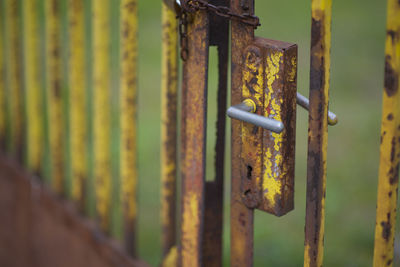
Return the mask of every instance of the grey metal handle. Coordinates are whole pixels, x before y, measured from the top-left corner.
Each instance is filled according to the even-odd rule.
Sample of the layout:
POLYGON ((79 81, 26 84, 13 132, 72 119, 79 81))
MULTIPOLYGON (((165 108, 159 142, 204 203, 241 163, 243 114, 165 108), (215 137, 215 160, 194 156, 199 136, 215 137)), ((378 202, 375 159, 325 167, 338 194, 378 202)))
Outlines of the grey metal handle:
MULTIPOLYGON (((304 109, 309 110, 309 99, 299 93, 297 93, 297 104, 304 108, 304 109)), ((336 115, 336 114, 332 113, 334 112, 328 111, 328 124, 332 126, 337 124, 338 123, 338 119, 336 115)))
POLYGON ((254 114, 256 107, 255 103, 251 99, 247 99, 241 103, 237 105, 231 106, 227 111, 227 115, 231 118, 239 120, 250 123, 263 128, 277 133, 281 133, 283 131, 284 127, 283 123, 279 121, 262 116, 254 114))

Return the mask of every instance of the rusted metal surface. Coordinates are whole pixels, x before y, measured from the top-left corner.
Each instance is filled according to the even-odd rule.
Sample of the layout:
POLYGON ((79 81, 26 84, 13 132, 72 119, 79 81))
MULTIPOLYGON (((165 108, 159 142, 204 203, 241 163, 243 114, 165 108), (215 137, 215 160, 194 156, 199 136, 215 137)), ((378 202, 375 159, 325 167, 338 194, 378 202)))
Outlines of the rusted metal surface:
POLYGON ((59 0, 45 0, 46 32, 46 86, 47 108, 49 136, 52 186, 57 193, 64 193, 65 188, 64 183, 64 166, 65 124, 63 109, 63 90, 61 82, 62 65, 61 62, 61 21, 60 17, 61 7, 59 0))
POLYGON ((125 254, 120 246, 102 234, 98 228, 90 221, 81 217, 79 212, 71 205, 50 192, 36 181, 34 177, 21 170, 20 165, 8 160, 4 156, 0 156, 0 219, 2 223, 0 230, 0 266, 15 267, 31 266, 36 267, 58 266, 62 267, 73 266, 81 267, 94 266, 98 267, 119 266, 149 266, 143 262, 130 258, 125 254))
POLYGON ((41 64, 40 43, 39 15, 38 0, 29 0, 27 1, 22 1, 23 5, 23 11, 24 19, 23 23, 24 45, 24 70, 25 88, 26 120, 26 138, 27 142, 26 147, 26 159, 28 168, 32 171, 38 174, 40 173, 42 161, 44 140, 43 125, 44 112, 43 107, 43 84, 41 72, 39 67, 41 64))
POLYGON ((85 211, 87 189, 88 167, 88 149, 87 144, 89 140, 88 129, 87 125, 88 121, 86 116, 88 109, 86 104, 87 96, 87 76, 85 54, 85 43, 87 40, 85 33, 85 10, 83 1, 77 0, 68 0, 69 41, 69 49, 70 53, 68 57, 69 85, 69 103, 70 143, 70 160, 72 184, 72 197, 77 203, 81 211, 85 211))
POLYGON ((256 106, 256 114, 282 122, 284 126, 283 132, 277 133, 263 129, 252 124, 243 122, 241 126, 242 136, 242 171, 241 175, 243 202, 250 208, 256 208, 279 216, 283 215, 294 208, 294 168, 296 104, 297 50, 297 46, 293 44, 261 38, 256 38, 254 42, 244 50, 245 64, 243 71, 242 99, 252 99, 256 106))
POLYGON ((189 55, 183 66, 182 99, 181 157, 182 187, 182 207, 181 230, 181 248, 179 262, 180 266, 203 266, 203 245, 204 213, 205 179, 205 153, 206 131, 206 120, 208 57, 209 36, 208 21, 208 14, 204 11, 199 11, 190 15, 190 22, 187 27, 189 55))
POLYGON ((307 178, 307 190, 305 238, 304 266, 322 266, 323 260, 323 250, 325 211, 326 169, 328 128, 328 112, 330 65, 331 19, 331 0, 312 0, 312 7, 311 44, 310 92, 309 96, 310 102, 309 115, 307 178))
POLYGON ((162 262, 161 266, 166 267, 177 267, 178 257, 178 250, 176 246, 173 246, 169 251, 163 258, 163 262, 162 262))
POLYGON ((161 216, 162 234, 161 238, 163 262, 163 266, 170 266, 167 262, 170 257, 171 250, 176 250, 176 232, 177 224, 176 220, 177 184, 177 110, 178 88, 178 57, 177 53, 178 45, 178 25, 175 11, 172 6, 167 5, 164 1, 162 7, 162 67, 161 98, 162 105, 161 112, 162 121, 161 122, 161 216))
POLYGON ((19 15, 21 11, 21 3, 17 0, 8 0, 4 2, 5 8, 5 35, 6 65, 6 98, 7 122, 9 125, 9 131, 7 131, 6 141, 7 151, 16 158, 22 162, 22 153, 24 145, 24 118, 22 78, 22 37, 20 33, 21 25, 21 19, 19 15))
POLYGON ((3 0, 0 4, 0 148, 3 152, 5 147, 6 141, 5 143, 6 133, 6 77, 6 70, 5 65, 6 59, 5 61, 6 56, 5 43, 5 11, 4 9, 5 5, 3 0))
MULTIPOLYGON (((227 97, 227 89, 229 46, 229 21, 225 18, 209 12, 209 46, 217 46, 218 54, 218 69, 217 102, 217 115, 215 157, 214 165, 215 177, 206 182, 205 189, 204 233, 203 248, 203 262, 204 266, 222 266, 223 242, 222 243, 223 231, 223 216, 224 174, 225 140, 227 97)), ((208 3, 218 6, 223 6, 228 7, 230 3, 226 0, 213 0, 208 3)), ((210 87, 208 90, 212 90, 210 87)))
POLYGON ((92 2, 93 44, 93 67, 94 97, 94 168, 95 185, 96 205, 97 214, 101 227, 104 231, 109 232, 110 228, 111 190, 111 160, 110 156, 111 118, 110 83, 110 0, 96 1, 92 2))
POLYGON ((137 163, 136 129, 137 93, 137 70, 136 66, 137 60, 137 33, 138 29, 137 4, 137 0, 122 0, 120 3, 120 50, 121 66, 120 111, 121 138, 120 149, 120 166, 123 218, 123 235, 125 248, 128 254, 132 256, 136 256, 136 242, 137 200, 137 184, 138 180, 137 163))
MULTIPOLYGON (((241 159, 241 149, 242 145, 241 134, 241 123, 236 120, 232 120, 232 134, 231 145, 232 149, 231 170, 231 213, 230 217, 231 221, 231 266, 253 266, 253 230, 254 211, 245 206, 242 201, 242 188, 241 183, 242 177, 242 173, 247 173, 247 166, 243 166, 241 159)), ((238 21, 231 21, 231 65, 231 104, 234 105, 242 102, 242 73, 245 63, 245 59, 243 56, 244 49, 253 42, 254 36, 254 31, 253 27, 244 24, 238 21)), ((235 12, 239 13, 243 12, 254 13, 254 0, 231 0, 231 9, 235 12)))
POLYGON ((385 52, 385 69, 383 99, 383 105, 381 131, 380 159, 376 216, 375 235, 374 262, 374 267, 383 266, 393 266, 394 256, 394 242, 396 218, 396 212, 398 196, 399 165, 400 161, 400 60, 400 1, 388 0, 387 14, 387 24, 385 52))

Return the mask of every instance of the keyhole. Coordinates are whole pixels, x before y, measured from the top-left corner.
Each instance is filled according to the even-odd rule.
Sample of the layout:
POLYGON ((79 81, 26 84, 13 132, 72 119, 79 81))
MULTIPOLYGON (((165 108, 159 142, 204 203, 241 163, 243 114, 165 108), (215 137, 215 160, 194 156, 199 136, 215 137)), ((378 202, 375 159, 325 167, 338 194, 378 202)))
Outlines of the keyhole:
POLYGON ((251 180, 252 178, 252 172, 253 168, 249 165, 247 165, 247 179, 251 180))

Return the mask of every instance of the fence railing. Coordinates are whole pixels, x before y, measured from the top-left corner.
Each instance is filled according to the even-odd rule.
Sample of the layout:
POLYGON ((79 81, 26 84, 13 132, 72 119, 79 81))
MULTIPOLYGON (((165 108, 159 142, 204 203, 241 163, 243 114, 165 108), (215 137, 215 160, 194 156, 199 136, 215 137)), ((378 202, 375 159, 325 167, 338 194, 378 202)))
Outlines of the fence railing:
POLYGON ((122 213, 121 222, 125 249, 131 255, 136 257, 136 223, 137 205, 136 186, 137 182, 136 155, 136 101, 137 73, 136 68, 137 46, 137 2, 133 0, 121 0, 118 7, 110 1, 50 0, 5 0, 0 2, 1 18, 0 50, 1 72, 0 98, 1 138, 2 147, 33 173, 39 176, 59 194, 72 199, 82 213, 87 215, 95 213, 102 230, 111 235, 113 210, 116 206, 122 213), (117 87, 111 81, 111 44, 117 40, 120 53, 118 70, 120 74, 117 87), (112 160, 112 140, 118 140, 120 145, 117 150, 118 160, 112 160), (120 29, 120 35, 113 39, 111 29, 120 29), (120 176, 121 183, 116 183, 116 175, 120 176))

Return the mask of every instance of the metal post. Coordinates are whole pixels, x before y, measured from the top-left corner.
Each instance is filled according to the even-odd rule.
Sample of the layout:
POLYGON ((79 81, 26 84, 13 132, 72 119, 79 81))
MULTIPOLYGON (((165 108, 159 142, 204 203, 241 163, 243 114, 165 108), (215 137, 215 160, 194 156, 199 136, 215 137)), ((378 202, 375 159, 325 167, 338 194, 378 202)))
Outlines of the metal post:
POLYGON ((331 27, 331 0, 312 0, 311 50, 310 89, 309 100, 310 98, 309 115, 309 133, 307 172, 307 191, 305 237, 304 266, 322 266, 323 258, 323 249, 325 214, 326 167, 328 132, 328 105, 329 95, 330 61, 331 27))
POLYGON ((394 242, 398 193, 399 166, 400 160, 400 38, 400 2, 393 0, 388 0, 387 13, 387 24, 385 54, 385 68, 382 117, 380 147, 380 160, 376 217, 375 234, 374 263, 374 267, 383 266, 393 266, 394 248, 394 242))
POLYGON ((163 1, 162 4, 162 67, 161 98, 162 106, 161 115, 162 119, 161 124, 161 203, 162 247, 163 263, 166 267, 166 258, 176 245, 176 223, 177 167, 177 94, 178 84, 177 80, 178 62, 177 48, 178 42, 178 28, 175 10, 174 10, 163 1))
POLYGON ((40 65, 41 65, 40 50, 40 38, 38 8, 38 0, 25 0, 23 3, 23 9, 24 21, 23 25, 24 41, 24 57, 25 55, 24 66, 25 84, 27 127, 27 164, 29 169, 38 174, 40 173, 44 142, 43 135, 43 105, 42 101, 43 87, 40 65))
POLYGON ((84 2, 80 0, 68 0, 69 41, 68 69, 69 77, 69 102, 70 138, 70 161, 72 181, 72 197, 78 204, 81 211, 85 211, 86 197, 87 191, 86 186, 88 174, 87 166, 88 154, 87 146, 88 138, 87 119, 86 115, 87 111, 86 99, 87 91, 87 76, 85 54, 85 41, 87 40, 85 36, 85 13, 84 2))
POLYGON ((110 143, 111 129, 110 127, 111 117, 110 104, 111 106, 110 95, 110 0, 92 1, 93 9, 93 56, 94 106, 94 173, 95 179, 96 209, 101 227, 104 231, 109 232, 110 228, 111 190, 111 172, 110 143))
MULTIPOLYGON (((232 120, 232 126, 231 177, 231 266, 253 266, 253 253, 254 211, 245 206, 242 201, 242 194, 241 185, 242 173, 248 173, 246 167, 241 164, 241 152, 242 143, 240 121, 232 120)), ((247 26, 238 21, 231 21, 231 49, 232 53, 231 60, 232 64, 231 85, 231 101, 232 105, 242 102, 242 72, 245 62, 243 56, 244 49, 254 40, 254 27, 247 26)), ((254 13, 254 0, 231 0, 231 8, 234 13, 254 13)))
POLYGON ((22 161, 22 152, 24 140, 23 129, 24 125, 23 121, 24 121, 22 85, 22 45, 20 31, 21 25, 19 11, 20 13, 20 1, 16 0, 7 0, 5 3, 5 39, 7 55, 6 56, 6 92, 7 118, 9 129, 7 139, 7 150, 18 159, 22 161))
POLYGON ((61 34, 60 5, 60 1, 56 0, 45 0, 45 7, 46 31, 46 71, 47 107, 50 151, 51 171, 52 184, 54 189, 57 193, 64 193, 64 147, 65 135, 63 109, 63 93, 61 81, 61 34))
POLYGON ((189 23, 187 28, 188 44, 188 56, 183 66, 182 101, 182 127, 181 131, 182 135, 181 144, 182 188, 181 248, 180 261, 181 266, 203 266, 203 243, 205 188, 205 160, 206 126, 207 83, 208 65, 208 52, 209 42, 208 15, 206 11, 202 10, 192 14, 191 23, 189 23))
POLYGON ((121 187, 122 196, 123 218, 123 234, 125 249, 131 256, 136 256, 136 235, 137 197, 137 182, 138 178, 137 167, 136 125, 137 101, 137 70, 136 66, 137 60, 137 32, 138 28, 137 9, 137 0, 121 0, 120 5, 120 30, 121 62, 120 115, 121 132, 120 163, 121 187))
POLYGON ((6 143, 5 139, 6 135, 6 98, 5 100, 6 94, 6 80, 5 82, 6 76, 5 59, 7 54, 5 48, 5 5, 3 0, 0 3, 0 148, 4 153, 4 147, 6 143))

